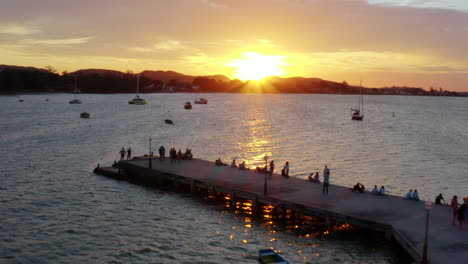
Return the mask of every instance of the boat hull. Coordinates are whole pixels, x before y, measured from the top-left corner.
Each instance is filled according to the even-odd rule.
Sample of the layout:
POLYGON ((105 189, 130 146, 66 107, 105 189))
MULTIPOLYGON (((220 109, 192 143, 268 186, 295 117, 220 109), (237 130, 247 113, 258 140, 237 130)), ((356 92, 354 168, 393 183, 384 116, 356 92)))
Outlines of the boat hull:
POLYGON ((264 250, 259 250, 259 259, 258 259, 260 264, 289 264, 289 262, 287 261, 278 254, 272 250, 270 249, 262 249, 264 250))
POLYGON ((364 117, 363 115, 353 115, 352 118, 352 120, 362 121, 364 117))

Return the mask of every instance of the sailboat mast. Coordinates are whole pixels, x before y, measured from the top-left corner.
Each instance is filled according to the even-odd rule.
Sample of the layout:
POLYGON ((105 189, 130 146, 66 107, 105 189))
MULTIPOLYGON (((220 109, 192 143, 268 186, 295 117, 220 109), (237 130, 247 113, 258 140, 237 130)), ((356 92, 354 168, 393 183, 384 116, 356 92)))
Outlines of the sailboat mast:
POLYGON ((363 101, 362 86, 362 80, 361 78, 360 85, 360 99, 361 109, 362 107, 361 111, 362 111, 361 115, 364 115, 364 105, 363 101))
POLYGON ((139 93, 139 77, 140 79, 139 75, 140 76, 138 73, 137 78, 137 89, 136 90, 138 96, 139 93))
POLYGON ((76 99, 76 93, 77 81, 77 77, 75 74, 74 78, 75 76, 74 81, 74 99, 76 99))

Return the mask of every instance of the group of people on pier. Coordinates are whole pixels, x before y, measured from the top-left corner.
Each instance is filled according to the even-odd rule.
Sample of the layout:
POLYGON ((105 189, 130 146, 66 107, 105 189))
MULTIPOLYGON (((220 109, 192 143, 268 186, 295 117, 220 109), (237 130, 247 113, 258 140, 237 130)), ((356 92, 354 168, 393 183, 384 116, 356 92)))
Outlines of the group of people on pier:
POLYGON ((414 191, 411 189, 410 189, 407 194, 406 194, 404 199, 406 200, 410 200, 419 201, 420 199, 419 200, 419 195, 416 189, 414 191))
POLYGON ((125 158, 125 156, 127 156, 127 160, 130 160, 132 155, 131 154, 132 152, 130 146, 127 151, 126 151, 123 146, 122 149, 119 151, 120 155, 120 160, 124 160, 125 158))
POLYGON ((460 229, 464 229, 464 224, 468 224, 468 197, 463 198, 463 202, 461 205, 458 201, 458 196, 454 195, 450 203, 450 207, 452 208, 452 225, 456 225, 456 220, 458 220, 459 225, 460 229))
MULTIPOLYGON (((185 152, 183 154, 180 148, 177 152, 176 148, 171 148, 169 152, 169 156, 171 164, 172 163, 179 162, 182 160, 191 160, 193 157, 192 150, 187 148, 185 152)), ((159 149, 160 159, 162 162, 165 158, 165 150, 164 146, 161 146, 159 149)))

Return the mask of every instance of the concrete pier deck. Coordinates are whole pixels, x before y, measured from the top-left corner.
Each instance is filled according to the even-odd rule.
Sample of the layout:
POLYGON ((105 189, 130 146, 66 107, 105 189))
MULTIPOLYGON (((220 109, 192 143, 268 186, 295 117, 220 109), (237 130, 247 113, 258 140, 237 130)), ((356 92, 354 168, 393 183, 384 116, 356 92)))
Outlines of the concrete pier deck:
MULTIPOLYGON (((195 159, 191 160, 183 160, 177 163, 171 164, 169 160, 162 161, 153 158, 151 170, 147 159, 137 159, 119 162, 128 179, 155 185, 162 181, 171 181, 175 184, 187 185, 192 188, 197 187, 205 188, 266 204, 270 204, 299 211, 310 215, 319 216, 331 221, 345 222, 358 226, 384 232, 387 237, 392 237, 419 263, 422 259, 425 233, 426 209, 423 201, 410 201, 394 196, 378 196, 367 192, 363 194, 353 192, 347 187, 330 184, 328 196, 322 195, 322 184, 316 183, 293 177, 287 178, 277 174, 268 180, 268 193, 264 196, 264 174, 223 166, 215 166, 213 162, 195 159)), ((452 210, 448 206, 440 205, 433 205, 430 212, 428 246, 428 258, 430 264, 463 263, 468 262, 468 227, 463 230, 451 225, 452 210)), ((331 184, 335 176, 332 171, 331 178, 331 184)))

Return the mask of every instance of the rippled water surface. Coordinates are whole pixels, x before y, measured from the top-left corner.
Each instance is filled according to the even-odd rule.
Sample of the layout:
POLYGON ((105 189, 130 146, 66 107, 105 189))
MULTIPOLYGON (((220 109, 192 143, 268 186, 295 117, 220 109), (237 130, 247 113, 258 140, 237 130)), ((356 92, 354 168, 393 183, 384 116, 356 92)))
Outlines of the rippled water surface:
POLYGON ((260 165, 265 154, 275 160, 278 168, 288 159, 291 164, 291 175, 305 179, 310 172, 321 170, 326 163, 332 169, 332 184, 351 185, 358 181, 368 186, 384 185, 391 194, 402 195, 410 188, 417 188, 423 199, 432 199, 441 191, 446 198, 456 194, 465 196, 468 185, 468 99, 446 97, 367 96, 365 122, 350 121, 349 109, 358 100, 355 96, 326 95, 154 94, 143 96, 149 100, 149 105, 139 106, 126 104, 134 95, 79 95, 85 104, 70 105, 71 94, 0 96, 0 166, 0 263, 90 263, 256 263, 257 249, 273 247, 292 263, 399 263, 403 261, 400 252, 374 234, 363 234, 358 230, 343 230, 329 235, 324 227, 294 228, 264 221, 199 197, 147 188, 94 175, 91 171, 97 164, 106 165, 118 158, 118 149, 132 147, 134 155, 148 153, 148 138, 152 136, 154 149, 160 146, 192 149, 196 157, 211 160, 218 158, 244 160, 251 166, 260 165), (183 110, 183 102, 205 96, 209 101, 209 105, 194 105, 193 110, 183 110), (91 119, 79 119, 81 111, 91 112, 91 119), (163 123, 168 118, 175 122, 174 127, 163 123))

